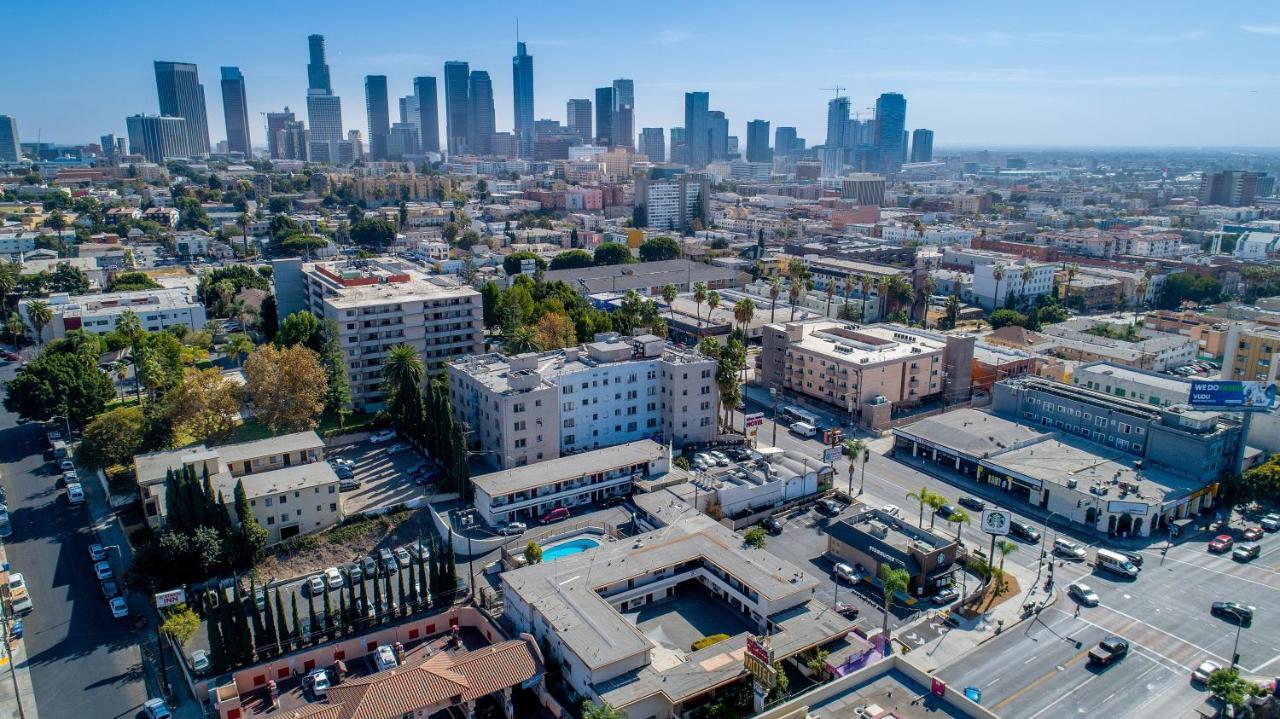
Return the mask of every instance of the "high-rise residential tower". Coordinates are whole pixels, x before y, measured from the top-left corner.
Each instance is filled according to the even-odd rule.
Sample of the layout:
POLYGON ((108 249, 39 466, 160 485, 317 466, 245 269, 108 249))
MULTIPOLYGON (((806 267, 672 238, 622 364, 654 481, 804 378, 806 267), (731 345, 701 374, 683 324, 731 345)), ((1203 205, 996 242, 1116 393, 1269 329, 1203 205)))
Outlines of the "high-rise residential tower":
POLYGON ((875 137, 880 171, 887 174, 900 171, 902 162, 905 126, 906 104, 904 96, 898 93, 884 93, 877 98, 875 106, 875 137))
POLYGON ((429 76, 414 77, 413 86, 419 109, 419 130, 420 134, 419 145, 420 149, 423 153, 440 151, 437 81, 435 77, 429 76))
POLYGON ((595 106, 596 144, 610 147, 613 143, 613 87, 602 87, 595 90, 595 106))
POLYGON ((329 69, 327 64, 325 43, 324 36, 317 34, 308 36, 309 54, 309 62, 307 67, 308 77, 308 90, 321 90, 323 94, 332 94, 329 69))
POLYGON ((570 99, 567 103, 567 113, 566 126, 575 133, 585 142, 589 142, 592 138, 592 104, 590 99, 570 99))
POLYGON ((447 152, 450 156, 468 153, 469 122, 468 117, 470 105, 469 94, 470 71, 468 62, 458 61, 447 61, 444 70, 446 113, 447 152))
POLYGON ((238 67, 221 67, 221 88, 228 149, 232 152, 240 152, 247 159, 252 157, 249 119, 244 79, 238 67))
POLYGON ((910 158, 911 163, 924 162, 931 162, 933 158, 933 140, 934 134, 932 130, 926 129, 914 129, 912 136, 910 158))
POLYGON ((640 145, 639 150, 640 154, 646 155, 651 162, 664 162, 666 158, 664 134, 663 128, 659 127, 643 128, 640 134, 640 145))
POLYGON ((513 58, 514 124, 518 157, 531 158, 535 141, 534 124, 535 113, 534 106, 534 78, 533 57, 527 53, 525 42, 517 42, 516 54, 513 58))
POLYGON ((126 123, 130 144, 134 152, 145 156, 149 162, 160 164, 169 159, 191 157, 187 146, 189 135, 187 131, 185 118, 180 117, 135 115, 127 118, 126 123))
POLYGON ((468 93, 469 104, 468 111, 468 152, 478 155, 489 155, 494 151, 492 146, 496 122, 492 83, 488 71, 472 71, 469 78, 468 93))
POLYGON ((707 122, 710 150, 710 160, 715 161, 729 159, 730 152, 729 129, 728 119, 722 111, 708 111, 707 116, 707 122))
POLYGON ((774 138, 774 155, 781 157, 789 157, 791 153, 797 149, 797 132, 795 127, 784 126, 780 126, 775 129, 774 138))
POLYGON ((204 88, 200 83, 196 64, 155 60, 154 65, 161 116, 180 117, 186 121, 185 128, 187 135, 187 156, 208 156, 210 147, 204 88))
POLYGON ((634 84, 632 79, 615 79, 612 84, 613 110, 613 128, 611 132, 612 145, 633 148, 635 139, 634 126, 634 84))
POLYGON ((22 156, 16 119, 6 115, 0 115, 0 161, 18 162, 22 156))
POLYGON ((850 115, 850 102, 848 97, 841 96, 830 100, 828 104, 827 130, 825 146, 829 148, 844 148, 849 147, 853 144, 847 136, 847 127, 850 115))
POLYGON ((387 78, 383 75, 370 75, 365 78, 366 107, 369 137, 369 153, 371 161, 382 161, 387 159, 387 148, 390 131, 389 104, 387 78))
MULTIPOLYGON (((711 148, 709 130, 709 92, 685 92, 685 121, 684 125, 685 141, 685 161, 691 168, 702 169, 709 163, 711 156, 711 148)), ((673 148, 675 143, 675 137, 673 132, 673 148)))
POLYGON ((770 122, 763 120, 754 120, 747 123, 747 135, 746 158, 749 162, 771 163, 772 159, 772 152, 769 146, 769 134, 770 122))

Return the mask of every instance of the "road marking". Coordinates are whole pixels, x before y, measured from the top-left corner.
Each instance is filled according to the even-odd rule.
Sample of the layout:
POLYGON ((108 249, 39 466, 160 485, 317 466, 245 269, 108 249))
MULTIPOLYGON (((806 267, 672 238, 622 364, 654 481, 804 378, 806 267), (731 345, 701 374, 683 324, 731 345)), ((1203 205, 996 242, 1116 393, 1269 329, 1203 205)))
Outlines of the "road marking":
POLYGON ((1029 664, 1034 661, 1039 657, 1036 656, 1032 656, 1024 662, 1024 665, 1029 664))
MULTIPOLYGON (((1107 609, 1115 614, 1130 619, 1129 623, 1121 627, 1109 627, 1082 617, 1075 617, 1082 622, 1099 629, 1109 634, 1116 634, 1130 640, 1137 647, 1181 669, 1189 670, 1191 667, 1150 647, 1144 642, 1130 635, 1129 631, 1135 624, 1165 635, 1184 645, 1219 659, 1226 659, 1216 654, 1190 642, 1124 613, 1107 607, 1099 606, 1098 609, 1107 609)), ((1071 617, 1071 614, 1053 606, 1050 610, 1071 617)))
POLYGON ((1029 717, 1028 719, 1034 719, 1052 708, 1065 699, 1077 690, 1085 686, 1100 677, 1102 673, 1095 673, 1085 680, 1060 696, 1048 705, 1029 717))
POLYGON ((1016 692, 995 705, 991 708, 993 712, 998 713, 1003 707, 1019 698, 1028 692, 1038 687, 1064 670, 1068 667, 1078 662, 1088 654, 1089 649, 1085 649, 1077 654, 1067 661, 1051 670, 1032 682, 1024 686, 1016 692))
POLYGON ((994 679, 983 688, 989 688, 993 686, 1001 680, 998 676, 996 679, 994 679))

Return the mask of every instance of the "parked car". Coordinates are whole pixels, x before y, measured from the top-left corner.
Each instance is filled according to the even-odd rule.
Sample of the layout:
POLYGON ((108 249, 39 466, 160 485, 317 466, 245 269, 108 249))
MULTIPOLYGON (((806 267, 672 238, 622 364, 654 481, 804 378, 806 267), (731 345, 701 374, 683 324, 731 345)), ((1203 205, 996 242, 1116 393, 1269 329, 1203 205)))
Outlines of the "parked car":
POLYGON ((374 444, 380 444, 394 440, 397 436, 396 430, 386 429, 374 433, 370 436, 369 441, 374 444))
POLYGON ((931 601, 937 604, 942 605, 950 604, 959 598, 959 594, 955 588, 951 586, 946 586, 935 592, 931 599, 931 601))
POLYGON ((841 601, 836 601, 834 608, 837 613, 847 618, 856 618, 860 611, 857 606, 845 603, 841 601))
POLYGON ((1246 527, 1241 536, 1244 541, 1253 542, 1261 540, 1264 535, 1263 529, 1259 526, 1246 527))
POLYGON ((308 592, 310 596, 317 597, 324 595, 327 591, 324 577, 321 575, 312 575, 307 581, 308 592))
POLYGON ((353 562, 343 567, 349 581, 353 587, 359 585, 363 580, 364 572, 359 562, 353 562))
POLYGON ((420 543, 414 543, 404 547, 412 558, 425 563, 429 558, 430 552, 427 546, 420 543))
POLYGON ((947 519, 954 515, 957 510, 955 506, 948 503, 940 506, 936 511, 937 516, 942 518, 947 519))
POLYGON ((335 567, 329 567, 324 572, 325 581, 329 589, 337 589, 343 587, 343 577, 339 570, 335 567))
POLYGON ((211 665, 209 654, 206 650, 198 649, 191 652, 189 665, 191 669, 195 674, 200 675, 208 671, 211 665))
POLYGON ((1129 652, 1129 645, 1127 641, 1117 636, 1107 636, 1097 646, 1088 652, 1089 663, 1102 667, 1108 666, 1122 659, 1129 652))
POLYGON ((1116 549, 1112 551, 1125 557, 1137 568, 1141 569, 1143 562, 1143 555, 1139 552, 1126 550, 1116 549))
POLYGON ((725 453, 715 450, 707 452, 716 462, 717 466, 729 466, 730 462, 729 458, 725 453))
POLYGON ((143 704, 145 716, 149 719, 172 719, 172 714, 163 699, 157 698, 150 698, 143 704))
POLYGON ((412 562, 412 558, 408 550, 402 546, 394 550, 394 554, 397 562, 401 568, 408 568, 412 562))
POLYGON ((1068 594, 1074 599, 1082 605, 1091 607, 1099 604, 1100 600, 1096 592, 1085 584, 1080 582, 1072 582, 1068 588, 1068 594))
POLYGON ((610 508, 622 505, 627 499, 627 495, 613 495, 600 502, 600 506, 604 508, 610 508))
POLYGON ((264 588, 256 588, 254 592, 253 598, 255 605, 259 611, 264 611, 266 607, 266 592, 264 588))
POLYGON ((551 510, 542 516, 541 521, 542 524, 548 524, 565 520, 570 517, 570 512, 568 508, 563 507, 559 507, 551 510))
POLYGON ((853 567, 846 563, 841 562, 834 565, 832 573, 834 578, 838 580, 842 580, 851 584, 858 584, 861 578, 853 567))
POLYGON ((976 498, 968 496, 961 496, 958 501, 961 506, 974 511, 983 511, 986 507, 985 502, 976 498))
POLYGON ((510 522, 503 525, 498 528, 498 532, 505 536, 512 536, 522 534, 529 529, 525 523, 516 521, 518 522, 510 522))
POLYGON ((307 683, 310 687, 313 694, 318 698, 322 698, 326 696, 327 692, 331 685, 328 673, 325 669, 314 669, 307 677, 307 683))
POLYGON ((376 559, 370 555, 360 560, 360 567, 365 578, 370 579, 374 579, 377 577, 378 563, 376 559))
POLYGON ((355 464, 355 461, 349 458, 339 456, 335 456, 328 460, 333 466, 341 466, 349 468, 354 468, 355 464))
MULTIPOLYGON (((350 480, 354 481, 354 472, 351 468, 344 465, 333 465, 333 469, 336 476, 341 480, 350 480)), ((359 482, 354 483, 359 487, 359 482)))
POLYGON ((821 513, 828 516, 836 516, 844 509, 844 505, 832 499, 824 499, 817 502, 816 510, 821 513))
POLYGON ((1274 513, 1270 513, 1262 518, 1260 524, 1264 530, 1271 532, 1280 531, 1280 514, 1274 513))
POLYGON ((901 515, 901 511, 898 506, 892 505, 886 505, 881 507, 879 511, 894 517, 898 517, 901 515))
POLYGON ((106 552, 105 547, 101 544, 96 543, 90 545, 88 549, 91 560, 94 562, 104 561, 106 558, 106 552))
POLYGON ((70 459, 63 459, 59 461, 59 467, 60 471, 66 472, 70 471, 74 471, 76 468, 74 461, 70 459))
POLYGON ((1231 550, 1234 543, 1233 538, 1229 535, 1223 534, 1217 536, 1208 543, 1208 551, 1216 553, 1224 553, 1231 550))
POLYGON ((374 652, 374 660, 376 668, 379 672, 394 668, 399 665, 392 647, 388 645, 379 645, 374 652))
POLYGON ((762 525, 765 530, 771 534, 778 535, 782 533, 785 525, 784 521, 778 517, 774 516, 770 516, 763 521, 762 525))
POLYGON ((1245 624, 1251 623, 1256 607, 1232 601, 1218 601, 1211 604, 1211 615, 1230 619, 1245 624))
POLYGON ((1054 553, 1060 556, 1071 559, 1082 560, 1087 556, 1084 547, 1072 541, 1061 538, 1054 539, 1053 549, 1054 553))
POLYGON ((1212 660, 1205 660, 1198 665, 1192 673, 1192 681, 1201 684, 1207 684, 1210 676, 1215 672, 1223 669, 1222 665, 1212 660))
POLYGON ((395 575, 398 571, 398 564, 394 555, 389 548, 383 548, 378 551, 378 560, 381 568, 386 574, 395 575))
POLYGON ((118 584, 113 580, 106 580, 101 583, 101 589, 105 598, 110 599, 120 594, 118 584))
POLYGON ((129 613, 127 602, 124 597, 117 596, 109 599, 109 604, 113 617, 118 619, 127 617, 129 613))
POLYGON ((409 450, 410 446, 406 443, 397 442, 388 446, 385 450, 386 454, 397 454, 409 450))
POLYGON ((361 482, 351 477, 340 478, 339 489, 341 491, 351 491, 358 489, 362 486, 361 482))
POLYGON ((78 483, 69 483, 66 488, 66 493, 67 501, 70 506, 78 506, 84 503, 85 499, 85 494, 82 485, 78 483))
POLYGON ((99 581, 104 581, 113 578, 114 574, 110 564, 106 561, 101 561, 94 564, 94 569, 95 575, 99 581))
POLYGON ((1256 558, 1260 555, 1260 545, 1256 544, 1242 544, 1235 547, 1232 553, 1232 558, 1237 561, 1246 562, 1250 561, 1256 558))

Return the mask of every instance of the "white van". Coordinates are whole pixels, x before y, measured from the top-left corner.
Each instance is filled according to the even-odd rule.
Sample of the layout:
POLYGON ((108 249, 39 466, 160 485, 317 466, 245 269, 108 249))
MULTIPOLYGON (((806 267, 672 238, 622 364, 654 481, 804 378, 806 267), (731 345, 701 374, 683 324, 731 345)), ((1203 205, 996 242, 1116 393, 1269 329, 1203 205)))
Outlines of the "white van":
POLYGON ((1096 553, 1096 565, 1126 577, 1133 578, 1137 577, 1139 570, 1128 557, 1106 549, 1098 549, 1096 553))
POLYGON ((795 422, 790 427, 790 431, 802 437, 808 438, 814 436, 817 430, 813 425, 805 422, 795 422))

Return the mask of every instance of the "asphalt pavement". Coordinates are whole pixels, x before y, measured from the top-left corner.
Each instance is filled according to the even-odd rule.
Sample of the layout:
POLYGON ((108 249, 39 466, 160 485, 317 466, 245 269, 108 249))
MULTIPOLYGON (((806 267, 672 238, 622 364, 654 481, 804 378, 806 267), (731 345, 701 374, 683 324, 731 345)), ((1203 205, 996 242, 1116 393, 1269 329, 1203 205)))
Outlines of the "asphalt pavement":
MULTIPOLYGON (((138 638, 128 621, 113 619, 92 569, 87 547, 95 541, 86 509, 67 507, 62 491, 56 487, 56 475, 44 455, 47 448, 43 427, 33 424, 19 424, 16 417, 0 407, 0 464, 14 531, 5 544, 12 570, 23 572, 35 608, 25 619, 25 645, 36 702, 42 719, 80 719, 88 715, 107 718, 136 716, 147 697, 138 638)), ((17 365, 12 363, 0 370, 0 382, 12 379, 17 365)))

